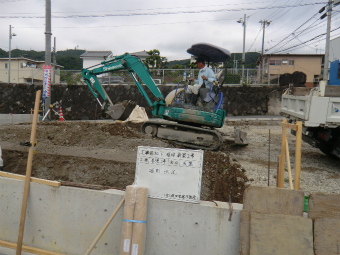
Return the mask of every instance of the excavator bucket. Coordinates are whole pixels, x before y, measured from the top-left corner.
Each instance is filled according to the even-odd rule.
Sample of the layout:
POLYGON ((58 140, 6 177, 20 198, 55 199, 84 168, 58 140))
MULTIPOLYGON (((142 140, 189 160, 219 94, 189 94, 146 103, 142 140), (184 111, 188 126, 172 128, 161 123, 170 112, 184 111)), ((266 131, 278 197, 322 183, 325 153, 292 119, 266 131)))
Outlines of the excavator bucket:
POLYGON ((130 115, 134 108, 135 108, 136 104, 135 102, 128 100, 127 100, 120 103, 114 105, 110 105, 107 110, 107 114, 109 114, 113 120, 121 120, 123 121, 127 119, 130 115))
POLYGON ((240 145, 248 145, 247 134, 246 132, 239 130, 241 129, 236 129, 234 130, 235 138, 235 144, 240 145))

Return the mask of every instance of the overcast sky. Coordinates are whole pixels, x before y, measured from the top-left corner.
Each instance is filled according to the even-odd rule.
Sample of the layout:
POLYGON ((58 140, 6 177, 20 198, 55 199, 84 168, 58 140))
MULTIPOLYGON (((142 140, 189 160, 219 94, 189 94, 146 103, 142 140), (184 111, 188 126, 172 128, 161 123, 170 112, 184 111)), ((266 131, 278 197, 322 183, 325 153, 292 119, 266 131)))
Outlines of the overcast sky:
MULTIPOLYGON (((265 41, 264 48, 269 53, 324 53, 325 45, 325 36, 318 36, 326 32, 326 24, 327 18, 320 20, 319 10, 326 5, 326 1, 310 0, 211 0, 207 1, 181 0, 164 1, 160 0, 127 0, 123 1, 111 0, 52 0, 52 44, 55 36, 57 44, 57 50, 63 50, 76 48, 88 50, 111 50, 114 55, 145 50, 158 49, 167 60, 184 59, 191 57, 186 51, 193 43, 204 42, 212 44, 228 49, 232 53, 243 51, 243 25, 237 22, 247 14, 246 25, 246 52, 251 51, 261 52, 263 30, 260 21, 270 21, 270 25, 265 27, 265 41)), ((0 48, 8 52, 9 47, 9 24, 14 27, 12 32, 18 35, 12 38, 12 49, 34 50, 39 51, 45 50, 45 0, 0 0, 0 48)), ((332 38, 338 37, 340 33, 340 23, 339 6, 334 8, 332 20, 332 38)))

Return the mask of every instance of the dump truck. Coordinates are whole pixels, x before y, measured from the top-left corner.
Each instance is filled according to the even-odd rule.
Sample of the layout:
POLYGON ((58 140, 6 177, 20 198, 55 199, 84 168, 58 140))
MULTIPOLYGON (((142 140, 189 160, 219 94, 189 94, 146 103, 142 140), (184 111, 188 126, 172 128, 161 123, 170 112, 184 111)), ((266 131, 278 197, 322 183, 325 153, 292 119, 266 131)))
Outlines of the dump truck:
POLYGON ((324 154, 340 158, 340 71, 339 60, 331 62, 330 68, 329 84, 328 86, 326 81, 320 81, 319 87, 309 88, 304 88, 296 87, 290 88, 282 95, 281 110, 281 115, 285 116, 290 124, 301 120, 303 124, 302 139, 314 147, 319 148, 324 154))

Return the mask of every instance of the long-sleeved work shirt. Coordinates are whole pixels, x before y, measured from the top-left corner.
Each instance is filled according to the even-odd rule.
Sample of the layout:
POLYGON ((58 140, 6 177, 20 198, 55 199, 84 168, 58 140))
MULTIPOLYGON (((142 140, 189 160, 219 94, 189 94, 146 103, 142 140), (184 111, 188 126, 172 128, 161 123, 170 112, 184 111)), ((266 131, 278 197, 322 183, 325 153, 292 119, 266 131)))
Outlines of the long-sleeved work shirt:
POLYGON ((200 69, 197 80, 195 80, 194 84, 203 85, 204 80, 203 80, 202 76, 204 75, 208 80, 206 81, 209 83, 211 83, 216 80, 215 74, 214 73, 212 69, 207 66, 203 67, 205 68, 200 69))

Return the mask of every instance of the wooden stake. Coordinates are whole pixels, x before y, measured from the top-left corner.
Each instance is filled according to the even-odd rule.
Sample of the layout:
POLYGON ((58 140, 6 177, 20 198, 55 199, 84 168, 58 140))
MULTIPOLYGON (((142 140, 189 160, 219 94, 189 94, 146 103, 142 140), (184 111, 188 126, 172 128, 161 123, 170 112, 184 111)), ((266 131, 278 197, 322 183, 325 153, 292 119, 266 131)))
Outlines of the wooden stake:
POLYGON ((277 187, 279 188, 283 188, 284 186, 284 173, 285 159, 285 155, 286 137, 286 131, 287 127, 283 124, 286 124, 288 120, 284 119, 282 121, 281 127, 282 125, 282 135, 281 148, 281 152, 279 164, 279 169, 277 177, 277 187))
POLYGON ((123 197, 123 198, 117 207, 108 220, 105 224, 102 229, 93 242, 89 248, 86 252, 85 255, 89 255, 101 237, 113 219, 123 204, 125 200, 125 197, 123 197))
POLYGON ((23 237, 25 221, 28 196, 28 195, 30 184, 32 165, 34 150, 34 144, 36 137, 36 131, 38 115, 40 96, 41 98, 41 90, 38 90, 36 94, 36 95, 33 120, 30 140, 31 146, 29 149, 27 164, 26 175, 25 180, 23 197, 20 221, 18 239, 17 244, 16 255, 21 255, 23 241, 23 237))
POLYGON ((301 121, 297 121, 296 126, 297 124, 296 137, 296 141, 295 160, 295 180, 294 187, 296 190, 300 190, 300 183, 301 165, 301 152, 302 134, 302 123, 301 121))
POLYGON ((292 180, 291 169, 290 160, 289 151, 288 144, 288 140, 286 137, 286 154, 287 166, 289 179, 289 183, 290 189, 293 189, 292 180))
POLYGON ((268 156, 268 188, 270 185, 270 141, 271 143, 270 134, 270 128, 269 131, 269 141, 268 156))

